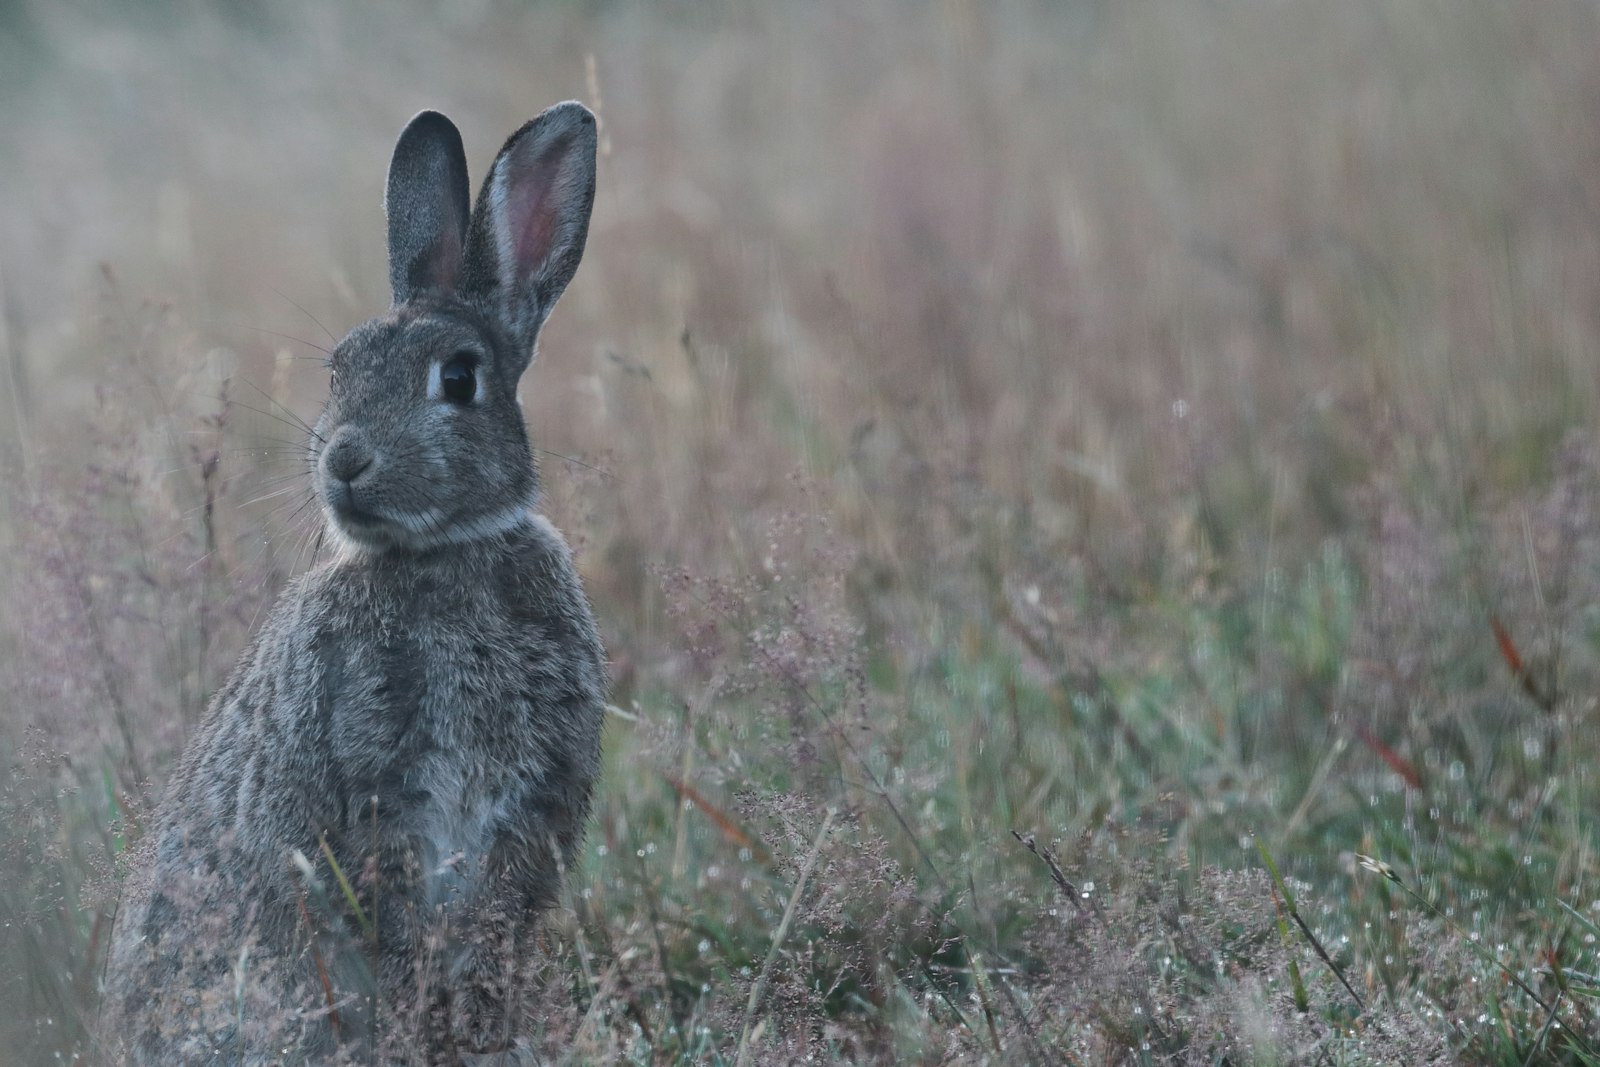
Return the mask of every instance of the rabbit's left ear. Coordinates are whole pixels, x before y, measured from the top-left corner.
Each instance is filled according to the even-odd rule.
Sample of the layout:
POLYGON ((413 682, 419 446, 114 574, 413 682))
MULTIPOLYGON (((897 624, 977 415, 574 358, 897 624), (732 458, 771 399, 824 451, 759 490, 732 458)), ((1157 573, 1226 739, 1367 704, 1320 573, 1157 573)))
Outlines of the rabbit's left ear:
POLYGON ((574 274, 583 253, 595 191, 597 130, 594 115, 580 103, 570 101, 550 107, 511 136, 495 159, 479 195, 468 238, 462 283, 464 293, 491 297, 503 313, 522 360, 514 369, 519 374, 530 361, 539 329, 574 274))
POLYGON ((385 204, 388 226, 390 274, 394 305, 402 305, 426 290, 454 291, 459 282, 470 207, 470 192, 465 156, 459 131, 449 119, 435 111, 422 111, 408 123, 396 143, 387 178, 385 204))

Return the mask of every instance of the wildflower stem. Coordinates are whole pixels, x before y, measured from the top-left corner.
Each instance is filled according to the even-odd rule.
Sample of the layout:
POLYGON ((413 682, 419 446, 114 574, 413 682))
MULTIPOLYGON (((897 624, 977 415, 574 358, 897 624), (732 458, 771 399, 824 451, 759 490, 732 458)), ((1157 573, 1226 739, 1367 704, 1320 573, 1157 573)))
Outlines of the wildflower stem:
POLYGON ((752 1024, 771 972, 793 919, 794 915, 836 814, 836 809, 830 807, 805 862, 792 892, 757 979, 751 990, 744 1016, 736 1058, 736 1067, 747 1067, 750 1061, 749 1043, 752 1024))
MULTIPOLYGON (((1293 896, 1278 870, 1266 846, 1258 838, 1257 846, 1277 890, 1281 894, 1285 909, 1296 925, 1304 935, 1317 955, 1339 980, 1356 1004, 1359 1011, 1365 1012, 1366 1007, 1362 997, 1356 992, 1339 967, 1300 915, 1293 896)), ((1295 967, 1296 999, 1304 998, 1304 989, 1300 988, 1298 971, 1295 967)))

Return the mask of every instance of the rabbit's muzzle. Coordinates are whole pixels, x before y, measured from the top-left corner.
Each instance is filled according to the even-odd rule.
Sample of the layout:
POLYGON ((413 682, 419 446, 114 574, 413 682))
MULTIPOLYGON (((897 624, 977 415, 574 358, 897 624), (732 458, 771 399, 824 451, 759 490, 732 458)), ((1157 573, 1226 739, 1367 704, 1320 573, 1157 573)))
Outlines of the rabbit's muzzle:
POLYGON ((353 427, 347 426, 340 429, 323 454, 321 464, 324 473, 331 482, 353 483, 372 466, 375 456, 374 450, 353 427))
POLYGON ((376 480, 381 464, 376 449, 354 426, 345 426, 339 430, 320 457, 319 490, 334 521, 349 534, 356 534, 384 524, 384 518, 377 506, 376 480))

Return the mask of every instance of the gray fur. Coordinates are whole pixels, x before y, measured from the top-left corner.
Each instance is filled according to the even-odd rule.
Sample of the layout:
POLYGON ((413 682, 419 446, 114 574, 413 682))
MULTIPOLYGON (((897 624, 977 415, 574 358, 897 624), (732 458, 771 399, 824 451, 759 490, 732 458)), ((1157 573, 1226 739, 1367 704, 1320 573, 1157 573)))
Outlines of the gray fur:
POLYGON ((470 184, 460 133, 450 120, 436 111, 422 111, 407 124, 396 143, 386 185, 385 198, 390 256, 390 278, 396 307, 429 289, 452 289, 457 284, 470 211, 470 184))
POLYGON ((581 257, 594 188, 594 118, 579 103, 554 106, 515 134, 498 155, 465 240, 465 174, 458 135, 443 116, 425 112, 408 126, 396 147, 387 196, 395 309, 355 329, 333 350, 330 396, 311 443, 317 494, 338 553, 290 585, 204 718, 171 783, 147 861, 126 889, 106 978, 105 1050, 112 1059, 143 1064, 321 1062, 338 1054, 444 1064, 504 1045, 531 936, 579 851, 598 765, 606 675, 602 644, 562 536, 534 510, 538 479, 515 392, 542 323, 581 257), (460 352, 476 360, 477 393, 466 405, 441 398, 438 365, 460 352), (348 901, 323 845, 352 886, 361 914, 348 901), (508 218, 522 222, 522 233, 500 232, 508 218))

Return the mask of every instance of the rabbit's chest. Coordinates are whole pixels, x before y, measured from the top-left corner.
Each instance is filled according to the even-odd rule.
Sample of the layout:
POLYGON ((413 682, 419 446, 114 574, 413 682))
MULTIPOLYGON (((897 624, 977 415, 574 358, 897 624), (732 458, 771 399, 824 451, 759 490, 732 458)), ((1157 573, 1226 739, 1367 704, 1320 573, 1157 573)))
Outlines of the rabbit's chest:
POLYGON ((431 792, 418 816, 412 844, 420 852, 423 899, 430 905, 446 904, 482 876, 497 827, 506 817, 507 796, 503 791, 469 787, 454 793, 447 785, 431 792))
POLYGON ((377 804, 372 830, 413 856, 412 870, 428 905, 446 904, 480 877, 498 832, 521 801, 544 779, 549 761, 546 732, 540 729, 537 688, 562 655, 532 631, 447 620, 414 626, 364 658, 371 670, 340 679, 345 698, 333 714, 335 748, 344 756, 346 781, 359 784, 361 794, 344 804, 358 822, 377 804))
POLYGON ((407 866, 421 901, 429 907, 450 903, 482 878, 496 840, 539 773, 537 763, 527 760, 506 764, 462 741, 453 731, 440 729, 429 739, 412 745, 407 763, 390 765, 374 795, 381 809, 376 829, 380 839, 387 842, 386 852, 398 847, 409 859, 407 866))
POLYGON ((397 787, 444 784, 462 790, 464 802, 484 789, 492 793, 504 783, 538 773, 546 740, 540 719, 550 679, 563 674, 564 650, 538 629, 498 620, 444 618, 403 625, 330 666, 329 690, 335 694, 330 724, 335 751, 349 764, 355 778, 385 782, 397 787))

